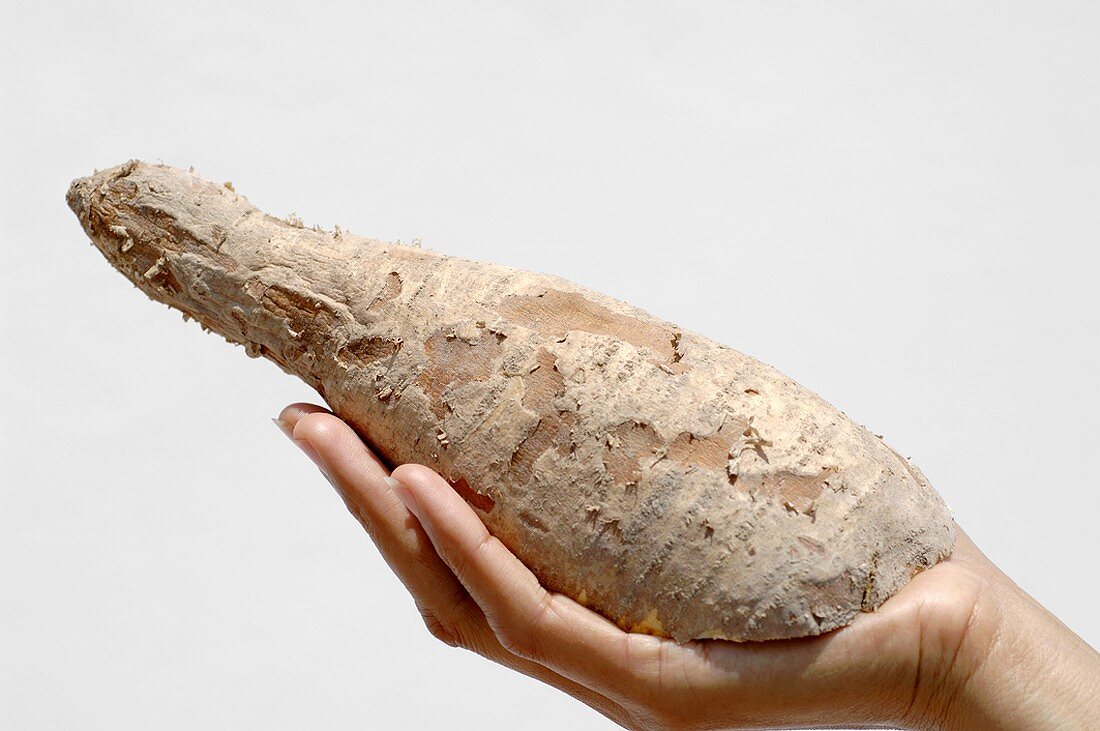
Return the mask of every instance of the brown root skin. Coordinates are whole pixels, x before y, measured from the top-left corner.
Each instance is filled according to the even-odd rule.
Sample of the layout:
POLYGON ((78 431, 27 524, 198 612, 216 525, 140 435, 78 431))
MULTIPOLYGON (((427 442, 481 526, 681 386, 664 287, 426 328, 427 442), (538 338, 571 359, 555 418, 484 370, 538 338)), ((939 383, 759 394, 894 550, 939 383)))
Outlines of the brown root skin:
POLYGON ((846 624, 860 611, 872 610, 919 572, 951 553, 955 526, 946 506, 913 465, 819 398, 760 362, 611 298, 557 278, 335 232, 314 230, 261 213, 231 188, 170 167, 134 161, 73 182, 67 200, 92 240, 111 263, 146 293, 308 382, 391 463, 420 462, 440 471, 478 511, 488 527, 551 588, 578 599, 628 629, 675 637, 762 640, 818 634, 846 624))

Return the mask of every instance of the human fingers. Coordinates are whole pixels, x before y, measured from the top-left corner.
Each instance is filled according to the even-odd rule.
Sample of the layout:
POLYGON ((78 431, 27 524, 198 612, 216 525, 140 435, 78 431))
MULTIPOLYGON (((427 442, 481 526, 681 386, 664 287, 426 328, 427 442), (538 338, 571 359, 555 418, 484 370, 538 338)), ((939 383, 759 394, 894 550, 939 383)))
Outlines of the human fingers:
POLYGON ((402 465, 394 470, 393 477, 400 483, 394 490, 416 516, 442 559, 479 605, 502 646, 514 654, 538 662, 621 703, 633 705, 639 694, 649 694, 646 672, 659 657, 661 641, 649 637, 627 634, 610 622, 563 595, 546 591, 527 567, 486 529, 479 517, 440 475, 422 465, 402 465))
POLYGON ((348 425, 323 408, 310 404, 294 404, 284 409, 277 422, 320 469, 370 536, 391 568, 410 592, 430 632, 438 639, 452 646, 459 646, 558 688, 620 723, 630 719, 624 709, 601 694, 560 675, 534 661, 509 653, 499 642, 480 609, 448 567, 439 557, 417 520, 410 515, 404 504, 393 492, 393 482, 385 468, 370 449, 348 425))
POLYGON ((432 634, 449 645, 478 644, 476 637, 467 635, 479 612, 462 586, 437 555, 420 527, 392 491, 387 470, 368 447, 344 422, 320 407, 309 404, 294 404, 284 409, 277 421, 293 440, 319 468, 339 494, 348 509, 370 536, 389 566, 408 589, 432 634))

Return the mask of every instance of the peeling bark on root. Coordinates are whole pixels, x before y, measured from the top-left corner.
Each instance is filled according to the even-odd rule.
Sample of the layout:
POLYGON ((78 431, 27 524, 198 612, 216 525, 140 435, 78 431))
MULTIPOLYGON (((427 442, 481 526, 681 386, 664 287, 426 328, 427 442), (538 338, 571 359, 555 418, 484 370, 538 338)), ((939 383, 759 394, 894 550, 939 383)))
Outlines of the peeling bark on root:
POLYGON ((134 161, 73 182, 67 200, 100 252, 145 293, 305 380, 389 462, 428 464, 449 479, 495 534, 530 567, 547 587, 568 594, 628 629, 673 637, 760 640, 815 635, 849 623, 860 610, 869 611, 952 550, 955 525, 945 505, 916 468, 832 407, 765 364, 615 300, 560 279, 335 232, 313 230, 261 213, 231 189, 180 170, 134 161))

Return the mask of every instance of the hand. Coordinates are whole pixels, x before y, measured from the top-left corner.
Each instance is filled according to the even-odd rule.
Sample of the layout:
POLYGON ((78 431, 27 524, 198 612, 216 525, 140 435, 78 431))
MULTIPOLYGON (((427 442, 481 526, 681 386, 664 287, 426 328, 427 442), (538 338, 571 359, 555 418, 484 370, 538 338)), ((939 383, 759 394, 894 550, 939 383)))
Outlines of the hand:
POLYGON ((851 625, 819 637, 758 643, 703 641, 684 643, 626 632, 566 596, 544 590, 534 575, 487 530, 475 513, 442 477, 423 465, 401 465, 390 474, 349 426, 319 406, 296 404, 284 409, 277 422, 320 468, 410 592, 431 634, 449 645, 461 647, 554 686, 629 728, 747 728, 808 725, 894 725, 902 727, 1032 728, 1100 716, 1100 658, 1090 648, 1009 581, 960 530, 953 557, 920 574, 875 612, 859 616, 851 625), (1005 666, 1014 661, 1023 666, 1008 674, 1005 666))

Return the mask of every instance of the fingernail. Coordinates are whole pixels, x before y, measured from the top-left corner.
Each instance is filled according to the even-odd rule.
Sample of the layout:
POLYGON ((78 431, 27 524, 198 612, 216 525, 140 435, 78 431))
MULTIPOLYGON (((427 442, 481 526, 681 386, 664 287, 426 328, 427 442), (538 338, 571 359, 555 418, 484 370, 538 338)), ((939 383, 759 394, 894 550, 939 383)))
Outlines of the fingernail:
POLYGON ((304 440, 296 439, 293 434, 293 428, 287 421, 277 418, 271 419, 281 431, 315 464, 326 479, 332 484, 333 480, 327 471, 323 462, 310 444, 304 440))
POLYGON ((293 428, 290 423, 280 418, 272 418, 272 422, 289 438, 293 441, 293 428))
POLYGON ((409 489, 397 480, 388 475, 383 478, 385 483, 399 498, 413 515, 420 519, 420 511, 419 506, 415 497, 409 489))

